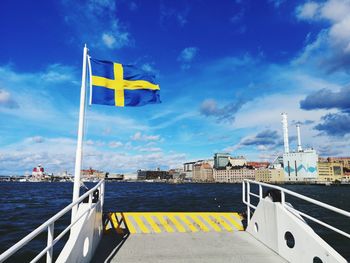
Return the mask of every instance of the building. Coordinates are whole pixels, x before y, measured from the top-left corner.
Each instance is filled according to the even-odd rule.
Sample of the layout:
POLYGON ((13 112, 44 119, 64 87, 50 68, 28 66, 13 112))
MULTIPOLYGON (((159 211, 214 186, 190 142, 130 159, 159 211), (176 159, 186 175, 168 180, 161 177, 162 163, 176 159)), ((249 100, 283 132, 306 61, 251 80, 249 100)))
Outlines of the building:
POLYGON ((184 165, 183 170, 185 174, 185 176, 187 179, 191 179, 193 176, 193 167, 196 162, 187 162, 183 164, 183 167, 184 165))
POLYGON ((350 172, 350 157, 328 157, 327 160, 328 162, 335 163, 341 163, 343 165, 344 169, 349 170, 350 172))
POLYGON ((213 173, 213 169, 211 165, 209 163, 205 162, 199 162, 194 165, 193 176, 192 180, 198 182, 213 182, 214 180, 213 173))
POLYGON ((270 169, 271 177, 270 182, 275 183, 283 183, 285 180, 285 176, 283 168, 276 168, 274 169, 270 169))
POLYGON ((281 183, 285 181, 284 173, 283 169, 279 168, 280 169, 272 169, 262 168, 260 169, 256 169, 255 172, 255 180, 257 181, 269 183, 281 183))
POLYGON ((180 180, 184 180, 186 176, 186 174, 185 174, 183 169, 181 168, 178 168, 174 169, 170 169, 169 172, 168 172, 172 179, 180 180))
POLYGON ((307 149, 303 150, 301 146, 300 127, 298 123, 296 127, 297 129, 297 134, 298 142, 297 151, 293 152, 289 152, 288 126, 287 114, 282 112, 282 117, 284 144, 283 165, 285 176, 285 180, 293 182, 302 181, 315 181, 317 178, 317 169, 318 155, 314 149, 307 149))
POLYGON ((213 171, 214 181, 224 183, 222 182, 229 183, 240 183, 245 179, 255 180, 255 170, 246 168, 247 167, 233 167, 230 169, 214 169, 213 171))
POLYGON ((318 156, 315 150, 311 149, 301 152, 295 152, 287 153, 283 154, 284 165, 284 169, 286 181, 315 181, 317 178, 317 166, 318 156))
POLYGON ((274 169, 272 168, 278 169, 283 168, 283 156, 277 156, 274 160, 270 165, 269 168, 271 168, 274 169))
POLYGON ((229 158, 229 163, 233 166, 246 166, 247 164, 247 160, 242 156, 239 156, 235 157, 229 157, 228 160, 229 158))
POLYGON ((166 171, 156 170, 138 170, 137 175, 137 179, 140 180, 163 180, 172 179, 171 175, 166 171))
POLYGON ((214 156, 214 168, 217 169, 221 169, 226 167, 229 162, 230 153, 215 153, 214 156))
POLYGON ((90 166, 90 168, 85 170, 81 170, 81 175, 82 179, 88 180, 93 179, 104 179, 108 173, 101 171, 93 169, 90 166))
POLYGON ((270 164, 269 162, 247 162, 246 165, 251 167, 255 169, 259 169, 268 168, 270 164))
POLYGON ((320 182, 332 182, 339 181, 339 182, 344 179, 343 167, 343 163, 341 162, 334 162, 322 161, 322 160, 318 162, 318 179, 316 179, 320 182))

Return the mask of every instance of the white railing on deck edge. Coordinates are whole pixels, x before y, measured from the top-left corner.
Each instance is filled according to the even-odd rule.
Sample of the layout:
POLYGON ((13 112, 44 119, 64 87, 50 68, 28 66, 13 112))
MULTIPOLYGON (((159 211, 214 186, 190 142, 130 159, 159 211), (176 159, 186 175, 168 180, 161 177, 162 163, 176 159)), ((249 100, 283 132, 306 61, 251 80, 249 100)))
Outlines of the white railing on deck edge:
POLYGON ((53 247, 72 227, 74 225, 87 213, 96 207, 100 201, 103 206, 104 194, 104 181, 102 180, 95 186, 87 192, 82 195, 74 202, 70 204, 63 209, 55 215, 49 219, 41 225, 14 245, 8 249, 0 255, 0 262, 3 262, 19 250, 33 239, 43 232, 47 229, 48 234, 47 245, 31 262, 32 263, 37 262, 40 258, 46 254, 46 262, 51 263, 53 260, 53 247), (89 209, 79 216, 54 239, 54 223, 64 215, 73 209, 72 208, 82 202, 86 197, 89 197, 89 209), (98 189, 99 191, 99 197, 98 202, 92 204, 93 193, 98 189))
POLYGON ((250 200, 250 196, 258 197, 260 201, 263 197, 263 187, 271 189, 275 189, 281 191, 281 205, 287 209, 297 214, 327 228, 336 232, 350 239, 350 234, 345 232, 322 221, 304 213, 286 204, 285 200, 286 194, 290 195, 308 202, 332 211, 350 218, 350 212, 346 211, 324 203, 289 190, 278 186, 246 179, 242 183, 242 197, 243 203, 247 205, 247 222, 249 223, 251 217, 251 213, 250 208, 256 209, 257 207, 251 204, 250 200), (254 184, 259 186, 259 193, 257 194, 250 192, 250 184, 254 184))

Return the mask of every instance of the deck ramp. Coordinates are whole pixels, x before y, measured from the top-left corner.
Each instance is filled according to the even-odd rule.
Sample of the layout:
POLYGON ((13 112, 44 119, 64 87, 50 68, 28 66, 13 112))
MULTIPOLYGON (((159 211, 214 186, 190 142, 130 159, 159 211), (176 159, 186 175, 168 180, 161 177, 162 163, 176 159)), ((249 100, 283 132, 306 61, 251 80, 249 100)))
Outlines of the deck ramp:
POLYGON ((109 214, 108 212, 109 224, 106 224, 105 230, 111 228, 115 229, 118 233, 123 233, 127 232, 131 234, 141 233, 146 234, 169 233, 183 233, 206 232, 225 232, 240 231, 244 230, 242 223, 242 218, 238 213, 232 212, 114 212, 109 214))
POLYGON ((242 218, 238 213, 230 212, 114 212, 105 214, 105 232, 94 257, 91 263, 108 262, 119 262, 132 263, 136 262, 151 263, 164 263, 175 262, 192 263, 229 262, 246 263, 285 262, 282 258, 254 238, 243 229, 242 218))

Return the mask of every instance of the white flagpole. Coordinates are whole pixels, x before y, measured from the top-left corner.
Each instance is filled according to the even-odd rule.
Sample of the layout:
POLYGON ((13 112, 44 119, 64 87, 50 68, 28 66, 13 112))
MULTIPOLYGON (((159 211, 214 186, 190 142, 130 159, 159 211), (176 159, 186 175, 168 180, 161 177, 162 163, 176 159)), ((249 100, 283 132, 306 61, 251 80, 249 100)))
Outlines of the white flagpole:
MULTIPOLYGON (((74 179, 73 194, 73 202, 79 198, 80 194, 80 180, 82 161, 83 136, 84 129, 85 107, 86 82, 86 74, 87 62, 88 50, 86 44, 85 44, 83 52, 83 60, 82 75, 82 79, 80 99, 79 124, 78 129, 78 134, 76 154, 75 167, 74 179)), ((71 219, 73 223, 73 221, 78 209, 78 205, 75 205, 72 209, 72 215, 71 219)))

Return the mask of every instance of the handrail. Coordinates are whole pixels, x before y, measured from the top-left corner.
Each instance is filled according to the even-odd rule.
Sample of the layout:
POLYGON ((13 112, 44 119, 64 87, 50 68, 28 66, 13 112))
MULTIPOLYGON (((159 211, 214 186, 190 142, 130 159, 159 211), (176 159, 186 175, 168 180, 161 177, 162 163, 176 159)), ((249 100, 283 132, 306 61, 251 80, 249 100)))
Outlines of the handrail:
MULTIPOLYGON (((92 201, 92 194, 98 189, 100 189, 99 194, 99 202, 103 203, 104 193, 104 180, 101 180, 98 184, 78 198, 76 201, 68 205, 59 212, 45 222, 30 233, 1 254, 0 255, 0 262, 4 261, 11 256, 37 236, 41 233, 47 229, 48 231, 48 237, 52 231, 51 238, 48 238, 48 245, 44 249, 49 254, 49 249, 53 247, 55 243, 59 240, 58 237, 62 238, 63 236, 59 235, 54 241, 53 239, 53 230, 54 222, 56 221, 72 209, 76 205, 80 203, 87 197, 89 197, 89 205, 92 201)), ((76 222, 80 220, 81 217, 91 210, 96 207, 96 203, 95 205, 90 205, 89 210, 87 210, 80 216, 73 221, 61 234, 64 232, 66 233, 76 222)), ((52 262, 52 250, 47 258, 47 262, 52 262)), ((31 262, 35 262, 34 259, 38 260, 39 258, 35 257, 31 262)), ((40 254, 43 252, 40 252, 39 255, 43 256, 46 253, 40 254)))
POLYGON ((251 214, 250 208, 256 209, 256 207, 250 203, 250 196, 254 196, 260 199, 262 199, 263 186, 267 188, 275 189, 281 191, 281 204, 284 208, 300 215, 301 216, 313 221, 348 238, 350 238, 350 234, 345 232, 322 221, 304 213, 296 209, 291 207, 285 203, 285 195, 287 194, 298 198, 308 202, 327 209, 350 218, 350 212, 341 209, 324 203, 303 195, 297 193, 279 186, 269 184, 261 182, 253 181, 254 180, 245 179, 242 183, 242 197, 243 203, 247 205, 247 220, 249 224, 250 218, 250 212, 251 214), (250 192, 250 184, 254 184, 259 186, 259 195, 254 193, 250 192))

